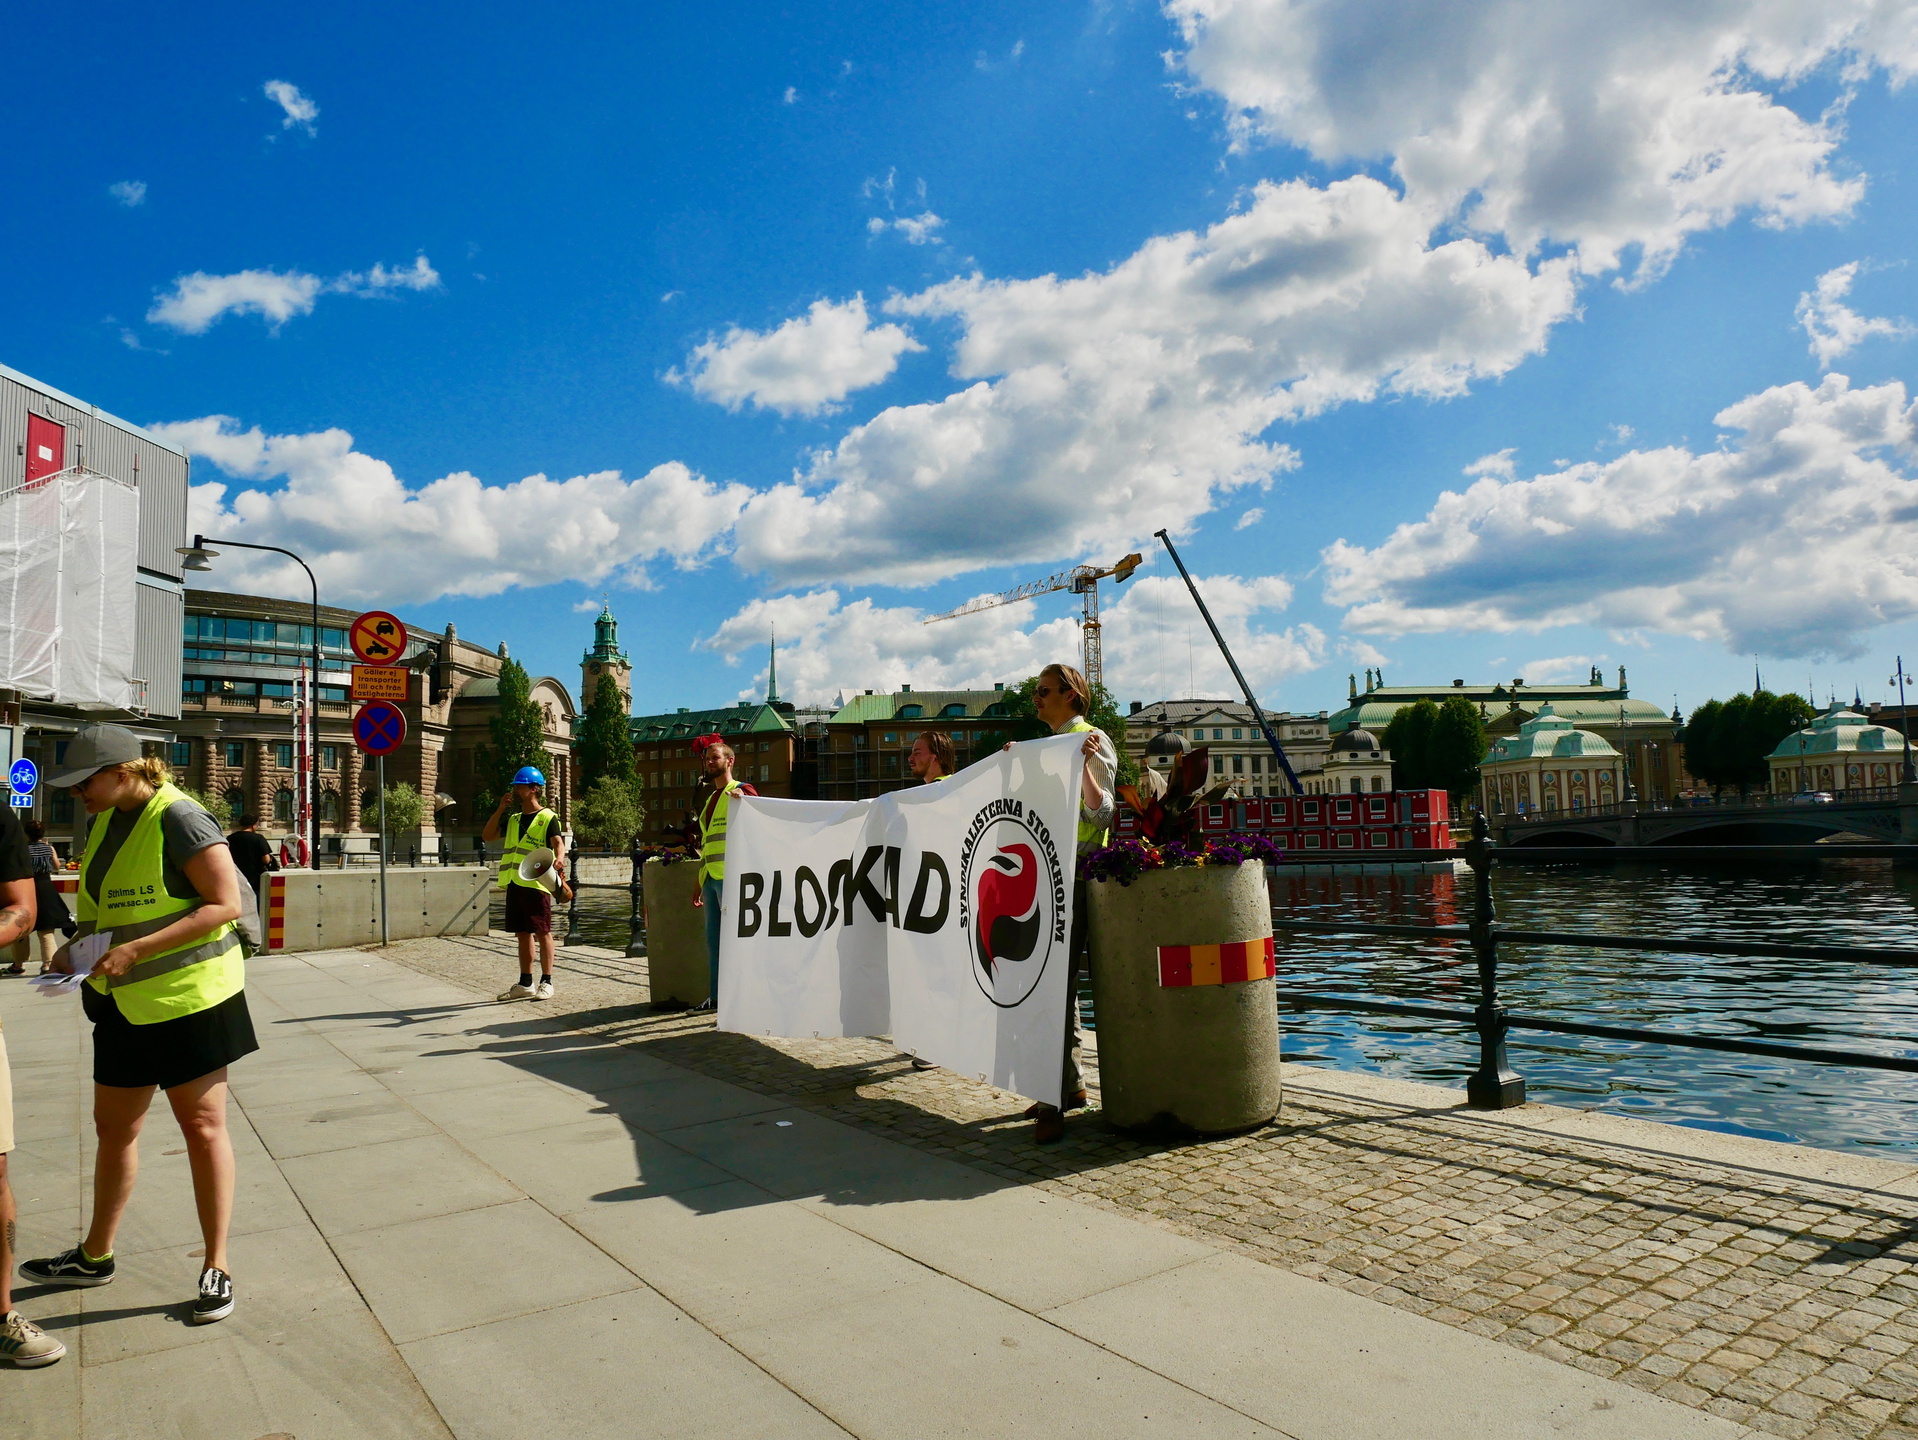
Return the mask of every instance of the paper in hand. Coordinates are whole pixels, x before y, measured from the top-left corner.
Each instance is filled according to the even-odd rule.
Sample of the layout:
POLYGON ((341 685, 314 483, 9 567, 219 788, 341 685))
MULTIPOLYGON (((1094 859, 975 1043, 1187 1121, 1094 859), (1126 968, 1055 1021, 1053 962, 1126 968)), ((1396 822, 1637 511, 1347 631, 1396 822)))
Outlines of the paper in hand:
POLYGON ((29 983, 37 987, 40 994, 50 996, 71 994, 90 974, 111 947, 111 932, 98 932, 77 938, 64 947, 72 973, 48 973, 33 977, 29 983))

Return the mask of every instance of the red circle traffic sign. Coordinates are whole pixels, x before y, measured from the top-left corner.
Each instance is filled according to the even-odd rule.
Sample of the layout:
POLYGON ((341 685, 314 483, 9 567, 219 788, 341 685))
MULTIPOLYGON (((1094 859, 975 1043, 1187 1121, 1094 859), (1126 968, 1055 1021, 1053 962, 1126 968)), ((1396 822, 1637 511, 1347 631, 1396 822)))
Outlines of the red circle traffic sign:
POLYGON ((362 706, 353 719, 354 743, 365 753, 378 757, 390 754, 397 750, 405 740, 407 727, 404 715, 398 707, 386 701, 372 701, 362 706))
POLYGON ((400 661, 408 642, 408 633, 404 623, 388 612, 372 611, 360 615, 353 623, 349 632, 349 642, 354 653, 363 663, 371 665, 389 665, 400 661))

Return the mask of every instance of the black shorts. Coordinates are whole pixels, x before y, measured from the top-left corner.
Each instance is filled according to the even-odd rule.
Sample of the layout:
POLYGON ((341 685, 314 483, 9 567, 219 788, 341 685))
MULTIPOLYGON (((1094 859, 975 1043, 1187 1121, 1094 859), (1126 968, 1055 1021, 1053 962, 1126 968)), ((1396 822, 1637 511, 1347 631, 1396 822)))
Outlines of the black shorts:
POLYGON ((192 1081, 226 1066, 259 1048, 243 990, 208 1009, 153 1024, 135 1026, 123 1016, 114 1000, 84 983, 80 988, 85 1014, 94 1024, 94 1081, 101 1085, 124 1088, 156 1086, 164 1090, 192 1081))
POLYGON ((509 933, 542 935, 551 933, 552 895, 545 890, 509 883, 506 893, 503 929, 509 933))

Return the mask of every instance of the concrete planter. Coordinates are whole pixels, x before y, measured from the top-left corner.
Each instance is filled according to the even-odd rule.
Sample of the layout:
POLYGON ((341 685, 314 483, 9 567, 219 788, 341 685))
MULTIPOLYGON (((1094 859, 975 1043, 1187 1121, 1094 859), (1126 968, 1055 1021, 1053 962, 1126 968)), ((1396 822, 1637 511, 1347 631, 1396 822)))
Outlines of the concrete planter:
POLYGON ((709 996, 710 978, 705 936, 705 911, 692 905, 697 889, 698 863, 690 860, 666 864, 655 858, 646 860, 642 872, 643 902, 647 935, 647 956, 652 1003, 675 1002, 696 1006, 709 996))
POLYGON ((1275 981, 1270 978, 1218 985, 1161 987, 1158 951, 1160 946, 1205 945, 1261 939, 1272 935, 1269 902, 1261 864, 1151 870, 1127 887, 1105 880, 1086 885, 1092 989, 1095 1007, 1103 1114, 1119 1128, 1210 1134, 1254 1128, 1274 1118, 1281 1099, 1275 981))

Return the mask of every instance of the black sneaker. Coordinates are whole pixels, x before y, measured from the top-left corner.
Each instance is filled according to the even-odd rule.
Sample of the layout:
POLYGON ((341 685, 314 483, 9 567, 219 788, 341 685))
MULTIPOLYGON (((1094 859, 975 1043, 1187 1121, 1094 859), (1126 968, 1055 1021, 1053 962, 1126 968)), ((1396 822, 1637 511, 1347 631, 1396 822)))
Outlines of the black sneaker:
POLYGON ((79 1246, 53 1257, 22 1262, 19 1267, 19 1274, 23 1279, 42 1284, 75 1287, 94 1287, 108 1285, 114 1280, 115 1264, 111 1256, 99 1261, 89 1261, 79 1246))
POLYGON ((211 1323, 226 1318, 235 1307, 231 1277, 219 1268, 208 1267, 200 1276, 199 1293, 191 1314, 192 1323, 199 1324, 211 1323))

